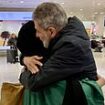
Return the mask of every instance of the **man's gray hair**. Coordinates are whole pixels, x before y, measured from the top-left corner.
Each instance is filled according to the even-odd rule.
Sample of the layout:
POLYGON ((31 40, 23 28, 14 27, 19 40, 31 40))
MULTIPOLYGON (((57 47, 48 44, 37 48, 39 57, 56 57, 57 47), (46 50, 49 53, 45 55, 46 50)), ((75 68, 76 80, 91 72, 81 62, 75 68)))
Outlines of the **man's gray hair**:
POLYGON ((33 14, 33 20, 38 20, 39 24, 42 28, 46 29, 51 26, 57 29, 57 30, 61 30, 67 23, 68 19, 67 20, 67 16, 64 10, 60 5, 56 3, 47 2, 45 3, 40 4, 34 11, 33 14))

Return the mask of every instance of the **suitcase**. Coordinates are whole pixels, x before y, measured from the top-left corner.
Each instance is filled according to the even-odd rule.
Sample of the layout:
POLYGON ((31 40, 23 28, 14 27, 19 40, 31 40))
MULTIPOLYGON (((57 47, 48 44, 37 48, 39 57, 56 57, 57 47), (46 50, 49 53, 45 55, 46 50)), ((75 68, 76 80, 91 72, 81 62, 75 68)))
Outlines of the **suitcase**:
POLYGON ((16 61, 17 54, 17 50, 12 48, 8 50, 7 51, 7 63, 15 63, 16 61))

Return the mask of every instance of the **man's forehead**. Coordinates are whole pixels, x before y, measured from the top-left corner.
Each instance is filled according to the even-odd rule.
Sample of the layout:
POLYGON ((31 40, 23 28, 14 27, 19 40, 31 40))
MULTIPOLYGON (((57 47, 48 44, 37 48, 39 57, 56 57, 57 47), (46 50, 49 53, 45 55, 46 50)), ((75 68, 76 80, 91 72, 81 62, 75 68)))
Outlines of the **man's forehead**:
POLYGON ((42 31, 43 29, 44 28, 40 27, 39 22, 35 20, 34 22, 35 26, 35 29, 38 31, 42 31))

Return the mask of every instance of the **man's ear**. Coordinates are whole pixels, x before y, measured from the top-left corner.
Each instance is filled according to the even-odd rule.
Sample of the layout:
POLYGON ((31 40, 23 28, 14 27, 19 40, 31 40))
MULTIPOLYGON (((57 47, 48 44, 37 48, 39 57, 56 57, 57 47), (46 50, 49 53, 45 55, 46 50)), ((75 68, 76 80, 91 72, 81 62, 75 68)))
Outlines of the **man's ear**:
POLYGON ((54 38, 56 36, 57 32, 57 31, 54 27, 50 27, 47 29, 49 29, 51 36, 51 38, 54 38))

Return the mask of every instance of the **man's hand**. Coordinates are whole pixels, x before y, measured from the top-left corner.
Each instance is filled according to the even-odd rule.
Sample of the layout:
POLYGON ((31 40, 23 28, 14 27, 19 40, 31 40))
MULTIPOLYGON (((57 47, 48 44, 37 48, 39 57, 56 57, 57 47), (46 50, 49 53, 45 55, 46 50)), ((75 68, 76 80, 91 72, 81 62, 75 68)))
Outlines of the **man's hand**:
POLYGON ((23 62, 26 66, 29 71, 31 71, 32 74, 34 74, 38 72, 39 70, 38 66, 42 66, 43 65, 40 60, 44 59, 43 58, 43 57, 36 56, 32 56, 30 57, 25 57, 23 58, 23 62))
POLYGON ((97 82, 101 87, 105 85, 105 78, 99 75, 98 74, 98 78, 97 82))

